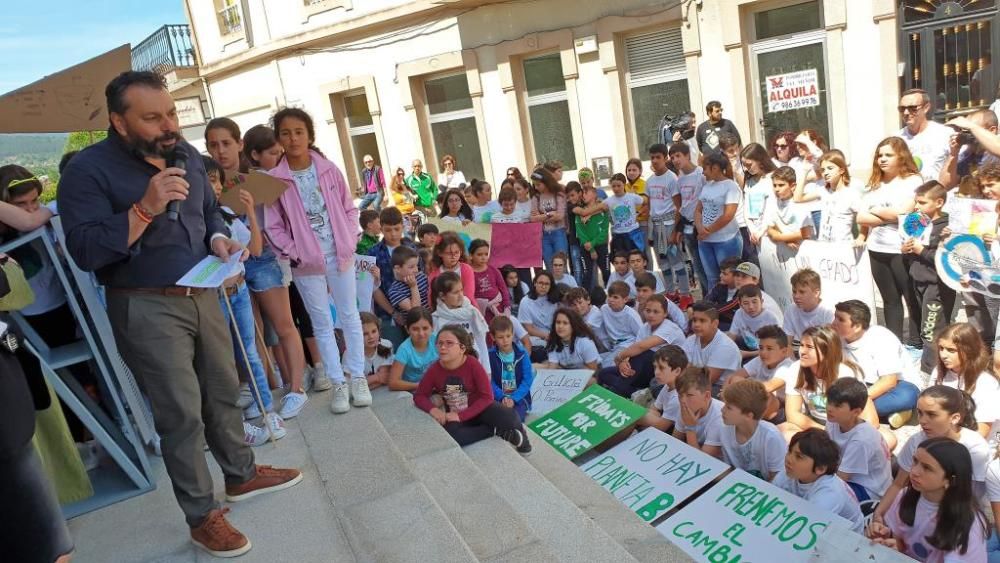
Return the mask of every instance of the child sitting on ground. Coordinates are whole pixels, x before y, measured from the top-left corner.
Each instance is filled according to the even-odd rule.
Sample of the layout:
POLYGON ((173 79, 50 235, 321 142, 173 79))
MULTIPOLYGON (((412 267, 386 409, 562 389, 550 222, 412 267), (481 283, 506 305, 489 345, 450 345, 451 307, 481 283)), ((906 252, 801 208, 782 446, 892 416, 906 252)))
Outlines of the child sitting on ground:
POLYGON ((852 525, 852 532, 861 533, 864 527, 864 520, 857 500, 849 486, 837 476, 840 457, 839 449, 827 433, 820 429, 812 428, 797 433, 791 438, 785 462, 785 470, 779 472, 773 481, 774 485, 808 501, 812 504, 848 520, 852 525))
POLYGON ((761 382, 749 379, 729 383, 722 391, 722 399, 725 404, 722 410, 722 420, 724 425, 721 431, 722 459, 727 463, 765 480, 770 481, 784 467, 785 441, 777 427, 772 423, 761 420, 769 401, 770 395, 761 382))
POLYGON ((465 295, 461 277, 453 272, 444 272, 433 282, 432 300, 436 306, 433 313, 434 329, 437 334, 445 325, 457 325, 469 332, 476 348, 476 357, 480 359, 485 368, 489 368, 489 358, 486 337, 488 326, 479 309, 474 306, 465 295))
POLYGON ((630 291, 628 285, 622 281, 611 282, 607 292, 607 301, 600 309, 607 338, 609 351, 604 355, 602 362, 603 368, 613 366, 616 355, 635 342, 636 335, 643 324, 641 317, 635 309, 627 306, 630 291))
MULTIPOLYGON (((751 262, 741 262, 733 271, 733 278, 735 286, 737 290, 747 285, 760 285, 760 278, 761 272, 759 266, 751 262)), ((781 309, 775 300, 767 293, 761 290, 761 296, 764 309, 772 312, 780 322, 779 324, 783 323, 783 314, 781 309)))
POLYGON ((645 313, 646 321, 635 336, 635 342, 614 356, 614 367, 603 368, 597 375, 597 381, 603 386, 623 397, 630 398, 637 391, 648 388, 653 375, 653 356, 655 351, 667 344, 679 344, 683 342, 684 335, 680 328, 666 317, 666 298, 661 295, 651 295, 645 303, 645 313))
POLYGON ((475 239, 469 245, 470 264, 475 278, 475 290, 476 304, 488 322, 496 316, 510 314, 510 298, 503 276, 497 268, 489 264, 490 244, 483 239, 475 239))
POLYGON ((392 257, 393 273, 394 279, 388 290, 387 297, 394 310, 398 315, 393 316, 400 319, 413 307, 430 307, 428 277, 418 269, 419 255, 414 249, 404 246, 400 246, 393 251, 392 257))
MULTIPOLYGON (((646 300, 652 295, 663 293, 656 291, 656 278, 648 272, 643 272, 636 275, 634 284, 635 290, 636 309, 642 317, 646 300)), ((688 321, 687 317, 684 313, 672 300, 666 299, 668 319, 672 321, 683 330, 687 329, 688 321)))
POLYGON ((868 390, 864 383, 854 378, 842 378, 833 383, 827 393, 827 416, 826 431, 841 450, 841 460, 837 475, 851 487, 858 501, 879 501, 892 483, 891 454, 879 430, 862 418, 861 414, 868 401, 868 390))
POLYGON ((569 258, 565 252, 557 252, 552 256, 553 268, 552 272, 555 283, 564 285, 567 289, 578 287, 576 279, 568 273, 569 258))
POLYGON ((692 307, 691 328, 692 334, 686 338, 682 347, 686 354, 691 365, 706 368, 712 387, 712 394, 717 397, 729 375, 741 367, 741 358, 739 349, 733 341, 719 329, 718 312, 713 302, 698 301, 692 307))
POLYGON ((833 322, 835 314, 833 306, 822 303, 821 298, 821 278, 813 269, 805 268, 798 271, 791 276, 792 302, 785 308, 783 326, 784 330, 792 340, 794 350, 798 349, 800 340, 804 331, 811 327, 828 325, 833 322))
POLYGON ((723 403, 711 396, 712 386, 707 369, 690 364, 676 380, 676 389, 680 406, 680 416, 673 433, 674 437, 684 441, 689 445, 717 458, 722 458, 722 444, 721 435, 723 426, 722 413, 723 403))
POLYGON ((771 396, 763 418, 775 424, 780 424, 785 421, 784 404, 786 381, 797 379, 797 374, 793 370, 793 363, 788 337, 780 327, 773 325, 763 327, 757 331, 757 339, 759 343, 759 355, 748 362, 729 377, 728 384, 745 379, 751 379, 761 382, 771 396))
POLYGON ((359 218, 359 222, 362 229, 362 234, 356 246, 356 253, 362 255, 367 255, 370 248, 379 242, 381 235, 381 225, 379 219, 379 211, 372 209, 366 209, 360 212, 359 218))
POLYGON ((593 333, 575 310, 563 307, 554 314, 553 324, 546 349, 548 356, 548 361, 538 364, 539 367, 551 369, 586 369, 595 370, 599 367, 600 357, 593 333))
POLYGON ((448 325, 438 331, 437 340, 439 359, 430 366, 414 393, 414 404, 431 415, 455 440, 459 445, 464 446, 497 435, 508 441, 522 454, 529 454, 532 450, 526 430, 513 409, 504 408, 494 400, 490 379, 480 362, 476 361, 476 354, 470 334, 458 325, 448 325), (441 396, 444 404, 440 407, 435 405, 432 399, 433 395, 441 396))
POLYGON ((739 301, 736 295, 737 290, 734 273, 735 269, 741 262, 741 257, 735 256, 723 260, 720 264, 720 282, 710 289, 704 300, 716 304, 719 317, 719 328, 724 332, 728 332, 736 312, 739 308, 739 301))
POLYGON ((364 371, 370 390, 388 384, 390 369, 394 361, 391 342, 381 338, 380 329, 380 321, 375 315, 369 312, 360 312, 365 349, 364 354, 365 358, 364 371))
POLYGON ((534 377, 534 370, 531 363, 529 353, 520 343, 515 340, 512 319, 506 316, 496 316, 490 323, 490 332, 495 346, 489 350, 490 371, 494 398, 502 407, 514 410, 523 423, 531 406, 531 389, 534 377))
POLYGON ((612 271, 608 278, 608 288, 615 282, 619 281, 625 283, 629 289, 628 299, 635 299, 634 274, 629 268, 628 259, 628 251, 617 251, 613 254, 612 261, 612 271))
POLYGON ((670 433, 680 416, 680 405, 676 389, 676 380, 688 365, 687 357, 678 345, 669 344, 656 351, 654 358, 654 375, 656 382, 662 386, 652 405, 647 408, 647 412, 637 423, 637 429, 641 430, 648 427, 654 427, 665 433, 670 433))
POLYGON ((563 305, 574 309, 581 317, 594 335, 598 351, 602 353, 607 351, 610 347, 604 325, 603 317, 599 308, 592 305, 589 291, 583 288, 579 287, 568 290, 563 297, 563 305))
POLYGON ((433 317, 428 309, 421 307, 416 307, 409 310, 405 315, 404 326, 409 336, 400 345, 396 351, 390 371, 388 387, 394 391, 413 391, 430 365, 437 360, 436 336, 433 330, 433 317))
POLYGON ((780 325, 781 321, 770 311, 764 310, 763 305, 762 292, 757 285, 746 285, 738 290, 737 294, 740 304, 740 309, 736 312, 728 334, 741 349, 741 356, 745 360, 758 356, 759 344, 756 333, 760 328, 771 325, 780 325))
POLYGON ((644 253, 636 249, 628 251, 628 264, 634 278, 644 273, 653 276, 655 282, 654 293, 665 293, 665 286, 662 277, 658 274, 647 269, 648 261, 644 253))

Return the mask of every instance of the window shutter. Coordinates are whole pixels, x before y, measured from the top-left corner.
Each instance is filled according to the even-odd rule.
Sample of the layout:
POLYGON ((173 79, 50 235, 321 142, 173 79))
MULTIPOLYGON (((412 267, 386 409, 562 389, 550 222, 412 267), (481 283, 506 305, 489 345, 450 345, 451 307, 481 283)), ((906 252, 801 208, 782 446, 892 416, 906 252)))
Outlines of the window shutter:
POLYGON ((625 44, 629 75, 632 82, 664 77, 671 74, 684 74, 686 69, 680 28, 674 28, 627 38, 625 44))

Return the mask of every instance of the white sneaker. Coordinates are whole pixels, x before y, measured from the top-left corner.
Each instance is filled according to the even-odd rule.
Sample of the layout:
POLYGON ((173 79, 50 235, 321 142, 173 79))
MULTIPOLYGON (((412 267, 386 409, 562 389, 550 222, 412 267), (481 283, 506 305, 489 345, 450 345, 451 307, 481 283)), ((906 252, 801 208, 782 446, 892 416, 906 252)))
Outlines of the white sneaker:
POLYGON ((268 432, 264 429, 244 421, 245 443, 252 447, 257 447, 265 444, 268 440, 268 432))
POLYGON ((248 383, 241 383, 239 389, 239 394, 237 404, 241 409, 245 409, 255 402, 248 383))
POLYGON ((243 415, 244 420, 252 420, 261 417, 262 413, 256 401, 253 401, 250 405, 244 408, 243 415))
POLYGON ((285 427, 284 421, 278 413, 270 412, 265 417, 265 421, 270 428, 275 440, 281 439, 287 435, 287 431, 285 427))
POLYGON ((331 411, 335 414, 342 414, 350 411, 348 383, 344 382, 333 385, 333 396, 331 404, 331 411))
POLYGON ((289 392, 283 397, 281 409, 278 414, 284 420, 288 420, 296 417, 300 412, 308 401, 308 397, 305 393, 289 392))
POLYGON ((372 398, 366 377, 350 377, 350 386, 351 404, 355 407, 366 407, 372 405, 372 398))
POLYGON ((334 384, 326 373, 322 364, 317 364, 313 369, 312 386, 312 390, 316 392, 321 392, 329 390, 334 384))

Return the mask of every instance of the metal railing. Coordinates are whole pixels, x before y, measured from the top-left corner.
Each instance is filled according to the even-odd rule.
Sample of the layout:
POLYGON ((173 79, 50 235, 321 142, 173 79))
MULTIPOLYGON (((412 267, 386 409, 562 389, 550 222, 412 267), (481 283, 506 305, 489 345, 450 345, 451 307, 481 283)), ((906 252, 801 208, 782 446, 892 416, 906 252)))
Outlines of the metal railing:
POLYGON ((151 70, 161 73, 166 73, 178 68, 189 68, 197 66, 197 62, 191 40, 191 34, 189 26, 185 24, 165 25, 157 30, 132 49, 132 66, 134 70, 151 70))

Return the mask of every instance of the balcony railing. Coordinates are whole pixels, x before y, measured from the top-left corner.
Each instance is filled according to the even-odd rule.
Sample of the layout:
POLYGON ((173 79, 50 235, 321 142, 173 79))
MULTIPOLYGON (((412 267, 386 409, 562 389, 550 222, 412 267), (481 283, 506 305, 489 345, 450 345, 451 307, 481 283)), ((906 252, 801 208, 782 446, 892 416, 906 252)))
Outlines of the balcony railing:
POLYGON ((189 26, 185 24, 165 25, 149 36, 132 49, 132 66, 134 70, 152 70, 163 74, 179 68, 191 68, 197 65, 191 40, 191 35, 189 26))
POLYGON ((234 3, 224 7, 218 11, 220 30, 223 36, 239 33, 242 31, 242 22, 239 4, 234 3))

